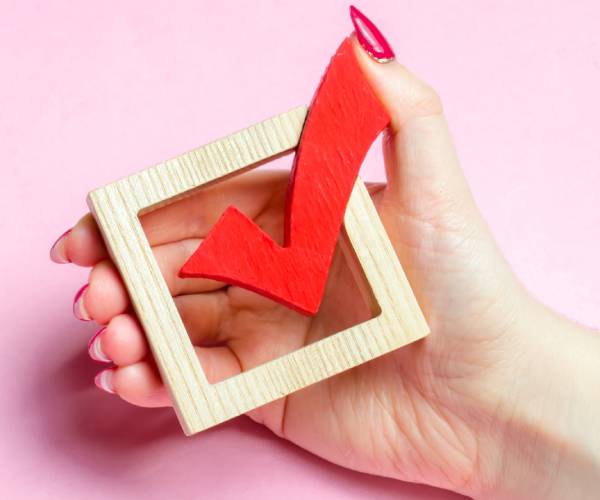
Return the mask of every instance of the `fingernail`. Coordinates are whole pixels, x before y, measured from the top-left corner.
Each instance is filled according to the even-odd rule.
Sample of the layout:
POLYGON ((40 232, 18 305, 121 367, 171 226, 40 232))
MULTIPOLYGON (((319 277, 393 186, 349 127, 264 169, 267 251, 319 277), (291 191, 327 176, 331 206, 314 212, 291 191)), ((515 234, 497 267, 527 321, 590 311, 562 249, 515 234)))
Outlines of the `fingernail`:
POLYGON ((60 264, 70 263, 71 262, 67 256, 66 251, 65 243, 67 237, 71 231, 71 229, 69 229, 60 236, 55 242, 52 246, 50 250, 50 259, 54 262, 60 264))
POLYGON ((355 29, 357 39, 364 50, 376 61, 382 63, 388 62, 394 59, 395 55, 391 47, 385 38, 376 26, 361 12, 355 6, 350 6, 350 16, 355 29))
POLYGON ((94 380, 96 386, 100 389, 111 394, 115 394, 116 392, 113 387, 112 382, 114 371, 113 369, 106 369, 97 374, 94 380))
POLYGON ((76 318, 83 321, 90 321, 91 319, 84 305, 84 296, 87 289, 89 285, 87 283, 77 292, 74 298, 73 303, 73 313, 76 318))
POLYGON ((106 326, 97 332, 90 340, 88 344, 88 353, 90 357, 94 360, 99 362, 110 363, 111 359, 104 353, 102 349, 101 342, 102 335, 106 330, 106 326))

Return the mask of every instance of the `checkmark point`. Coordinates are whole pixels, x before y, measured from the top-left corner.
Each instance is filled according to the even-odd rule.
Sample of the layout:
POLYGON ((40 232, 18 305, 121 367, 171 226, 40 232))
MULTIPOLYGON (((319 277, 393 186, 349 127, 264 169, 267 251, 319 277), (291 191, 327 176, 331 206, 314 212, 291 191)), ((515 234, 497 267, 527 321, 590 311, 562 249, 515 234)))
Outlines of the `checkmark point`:
POLYGON ((241 286, 278 301, 299 312, 309 315, 317 312, 327 276, 328 264, 319 253, 296 247, 283 247, 279 245, 250 219, 236 208, 231 205, 223 214, 208 236, 179 271, 179 277, 203 277, 226 282, 233 285, 241 286))
POLYGON ((285 215, 285 245, 280 246, 248 217, 232 206, 226 210, 203 242, 180 270, 180 277, 202 277, 214 279, 254 291, 307 315, 316 314, 322 300, 329 269, 342 224, 345 210, 362 162, 375 137, 389 124, 389 117, 361 72, 350 39, 346 39, 333 57, 314 97, 303 131, 292 171, 285 215))

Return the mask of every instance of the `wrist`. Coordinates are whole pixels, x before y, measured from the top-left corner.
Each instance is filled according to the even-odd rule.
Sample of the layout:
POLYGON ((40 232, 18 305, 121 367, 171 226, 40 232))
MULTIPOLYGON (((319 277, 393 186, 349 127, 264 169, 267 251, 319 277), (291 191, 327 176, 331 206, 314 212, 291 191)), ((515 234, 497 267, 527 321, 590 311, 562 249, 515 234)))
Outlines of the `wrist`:
POLYGON ((470 493, 476 498, 516 499, 533 497, 542 499, 585 498, 595 496, 600 489, 600 434, 596 416, 600 413, 600 335, 566 320, 538 304, 533 304, 515 324, 515 329, 511 333, 514 350, 500 380, 491 405, 487 409, 489 427, 483 438, 480 465, 480 475, 489 479, 479 484, 488 484, 479 491, 470 493))

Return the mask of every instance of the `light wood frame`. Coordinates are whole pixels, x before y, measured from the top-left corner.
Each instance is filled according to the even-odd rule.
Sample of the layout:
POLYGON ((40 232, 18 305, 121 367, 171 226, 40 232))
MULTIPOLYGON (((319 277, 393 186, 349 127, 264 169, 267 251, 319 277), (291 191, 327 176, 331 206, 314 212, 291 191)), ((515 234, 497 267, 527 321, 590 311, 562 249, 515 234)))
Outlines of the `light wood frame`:
POLYGON ((173 201, 201 186, 258 164, 295 148, 299 141, 307 111, 307 107, 298 107, 192 151, 91 192, 88 197, 88 204, 99 226, 112 257, 122 276, 147 337, 164 382, 169 389, 184 433, 190 435, 377 357, 427 335, 429 329, 363 182, 357 178, 344 218, 345 231, 381 312, 376 317, 213 385, 207 381, 139 220, 140 213, 173 201))

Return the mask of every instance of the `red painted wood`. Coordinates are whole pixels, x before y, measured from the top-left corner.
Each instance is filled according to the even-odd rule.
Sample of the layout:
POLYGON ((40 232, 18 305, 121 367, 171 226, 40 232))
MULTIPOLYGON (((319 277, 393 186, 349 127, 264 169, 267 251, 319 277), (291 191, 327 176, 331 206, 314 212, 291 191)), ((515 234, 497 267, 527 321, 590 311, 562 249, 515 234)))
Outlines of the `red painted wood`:
POLYGON ((305 314, 316 314, 321 302, 331 261, 339 233, 347 203, 364 157, 375 138, 389 124, 389 117, 361 72, 350 40, 346 39, 333 57, 313 99, 303 131, 292 171, 286 203, 284 246, 278 245, 251 220, 233 206, 227 209, 199 247, 178 273, 183 277, 206 277, 250 289, 305 314))

